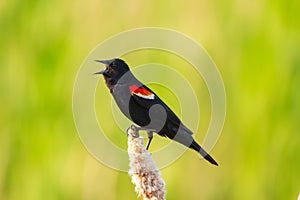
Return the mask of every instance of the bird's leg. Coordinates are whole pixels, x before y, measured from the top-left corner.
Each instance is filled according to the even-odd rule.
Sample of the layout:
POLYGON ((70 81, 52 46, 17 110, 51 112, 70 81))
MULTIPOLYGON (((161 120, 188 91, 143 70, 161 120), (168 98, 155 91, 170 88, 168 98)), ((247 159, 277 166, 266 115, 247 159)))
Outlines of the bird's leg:
MULTIPOLYGON (((138 132, 143 130, 147 132, 148 140, 146 147, 146 149, 147 151, 153 138, 153 132, 156 132, 154 131, 156 130, 142 127, 136 127, 134 126, 136 131, 138 132)), ((138 135, 140 134, 136 134, 138 135)))
POLYGON ((147 151, 153 138, 153 131, 149 130, 147 130, 148 140, 146 147, 146 149, 147 151))

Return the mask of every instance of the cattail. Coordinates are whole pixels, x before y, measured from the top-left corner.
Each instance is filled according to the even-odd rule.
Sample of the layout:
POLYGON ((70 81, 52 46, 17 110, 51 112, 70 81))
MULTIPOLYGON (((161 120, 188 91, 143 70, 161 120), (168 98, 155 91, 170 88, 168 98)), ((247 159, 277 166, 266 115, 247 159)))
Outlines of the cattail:
POLYGON ((132 177, 132 181, 135 185, 135 190, 140 198, 144 200, 164 200, 165 198, 164 196, 166 192, 165 189, 165 184, 161 176, 160 171, 156 167, 155 163, 152 158, 150 154, 144 147, 144 143, 143 138, 139 137, 138 128, 132 125, 127 131, 128 139, 128 151, 130 162, 130 169, 128 173, 132 177))

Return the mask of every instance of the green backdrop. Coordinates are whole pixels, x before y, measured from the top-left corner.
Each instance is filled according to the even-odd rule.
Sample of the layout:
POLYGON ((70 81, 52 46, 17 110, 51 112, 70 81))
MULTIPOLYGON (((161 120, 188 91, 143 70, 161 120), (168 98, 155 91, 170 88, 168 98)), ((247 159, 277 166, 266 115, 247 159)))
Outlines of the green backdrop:
MULTIPOLYGON (((73 120, 72 111, 72 90, 77 71, 88 54, 95 46, 109 37, 122 31, 148 26, 170 28, 185 34, 203 45, 217 65, 224 80, 227 97, 227 115, 222 135, 211 153, 221 165, 217 168, 198 158, 194 152, 189 151, 172 165, 162 170, 162 175, 167 185, 167 199, 296 199, 300 191, 300 95, 299 91, 300 81, 300 5, 299 1, 223 1, 146 1, 122 0, 114 1, 35 1, 28 1, 0 1, 0 8, 0 195, 0 199, 6 200, 61 199, 83 200, 102 199, 137 199, 130 177, 126 173, 118 172, 99 163, 89 154, 79 139, 73 120)), ((163 52, 149 50, 123 56, 133 66, 147 62, 157 62, 182 69, 182 61, 163 52)), ((126 148, 126 141, 120 130, 107 120, 107 127, 113 134, 108 136, 121 147, 126 148)), ((201 132, 206 129, 210 119, 210 111, 204 106, 197 140, 202 141, 204 136, 201 132)), ((191 82, 196 85, 204 105, 209 105, 208 95, 204 84, 190 75, 191 82)), ((178 103, 171 94, 154 85, 157 92, 165 96, 171 107, 178 111, 178 103)), ((106 98, 110 98, 106 89, 106 98)), ((163 139, 155 137, 157 142, 163 139)))

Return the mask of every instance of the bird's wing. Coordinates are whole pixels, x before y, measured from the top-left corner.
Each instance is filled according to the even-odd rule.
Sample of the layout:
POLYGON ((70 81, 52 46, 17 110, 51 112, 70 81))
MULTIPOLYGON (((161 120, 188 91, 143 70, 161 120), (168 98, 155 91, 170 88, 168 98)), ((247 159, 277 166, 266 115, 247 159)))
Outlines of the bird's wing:
POLYGON ((136 87, 136 85, 132 85, 134 86, 130 86, 130 92, 134 101, 144 108, 149 109, 154 105, 157 104, 163 106, 167 113, 167 120, 168 126, 172 126, 174 128, 176 127, 181 129, 185 132, 191 135, 193 134, 181 121, 171 109, 154 93, 151 89, 144 85, 140 86, 141 87, 136 87))
POLYGON ((153 91, 147 87, 143 85, 139 87, 135 86, 137 85, 133 85, 129 87, 130 89, 130 93, 132 97, 135 101, 137 103, 144 108, 150 109, 149 108, 152 106, 156 104, 159 104, 160 102, 161 101, 153 91))

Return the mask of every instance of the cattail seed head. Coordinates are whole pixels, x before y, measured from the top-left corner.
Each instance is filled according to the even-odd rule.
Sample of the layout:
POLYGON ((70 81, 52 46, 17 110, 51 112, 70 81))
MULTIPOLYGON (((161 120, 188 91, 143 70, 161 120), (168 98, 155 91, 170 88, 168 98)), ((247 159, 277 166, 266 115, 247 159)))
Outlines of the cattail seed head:
POLYGON ((135 126, 131 126, 127 131, 128 137, 128 151, 130 162, 130 169, 128 173, 132 177, 132 181, 135 185, 135 190, 140 198, 144 200, 164 200, 165 198, 164 196, 166 192, 165 189, 165 184, 161 176, 160 172, 157 168, 154 161, 151 156, 151 155, 144 147, 144 143, 143 138, 139 137, 138 131, 135 126))

